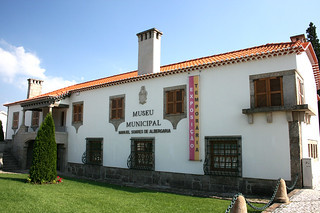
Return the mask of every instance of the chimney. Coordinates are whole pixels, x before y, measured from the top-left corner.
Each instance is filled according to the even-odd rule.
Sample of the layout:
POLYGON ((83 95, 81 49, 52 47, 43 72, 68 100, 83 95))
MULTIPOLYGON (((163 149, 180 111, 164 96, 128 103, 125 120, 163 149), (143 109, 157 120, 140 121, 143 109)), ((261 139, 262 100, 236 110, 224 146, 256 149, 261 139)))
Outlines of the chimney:
POLYGON ((160 72, 160 60, 161 44, 161 40, 162 32, 161 32, 155 28, 153 28, 148 30, 141 32, 137 34, 138 38, 139 45, 138 62, 138 75, 141 75, 151 73, 155 73, 160 72))
POLYGON ((42 91, 42 86, 43 80, 29 79, 28 80, 28 88, 27 99, 40 95, 42 91))
POLYGON ((306 39, 304 34, 299 34, 301 35, 292 36, 290 37, 291 41, 292 42, 296 42, 300 40, 302 42, 306 42, 306 39))

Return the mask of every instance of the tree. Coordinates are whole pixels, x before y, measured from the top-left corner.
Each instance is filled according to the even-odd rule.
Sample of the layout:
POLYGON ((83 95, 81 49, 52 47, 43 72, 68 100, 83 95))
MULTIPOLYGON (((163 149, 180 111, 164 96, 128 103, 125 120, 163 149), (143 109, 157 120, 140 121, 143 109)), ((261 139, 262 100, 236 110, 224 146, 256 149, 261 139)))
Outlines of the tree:
POLYGON ((57 146, 55 140, 55 128, 53 118, 51 114, 52 113, 48 113, 40 127, 36 137, 33 152, 32 164, 30 170, 30 181, 34 183, 41 183, 54 182, 57 177, 56 165, 57 157, 57 146))
POLYGON ((316 26, 311 22, 310 21, 309 27, 306 31, 307 35, 307 39, 312 45, 316 54, 318 61, 319 64, 320 62, 320 45, 318 37, 317 39, 316 26))
POLYGON ((4 133, 1 119, 0 121, 0 141, 4 141, 4 133))

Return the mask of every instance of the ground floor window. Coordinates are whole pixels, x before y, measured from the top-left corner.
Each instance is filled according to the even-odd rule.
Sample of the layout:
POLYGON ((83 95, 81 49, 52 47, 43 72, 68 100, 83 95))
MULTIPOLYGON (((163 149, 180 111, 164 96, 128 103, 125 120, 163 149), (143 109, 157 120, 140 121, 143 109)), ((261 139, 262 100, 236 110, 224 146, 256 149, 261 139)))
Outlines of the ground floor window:
POLYGON ((222 137, 205 137, 206 145, 206 157, 204 165, 204 170, 205 174, 215 175, 228 176, 241 176, 241 136, 230 136, 232 137, 225 136, 222 137))
POLYGON ((134 169, 147 170, 154 170, 154 138, 132 138, 131 141, 131 153, 129 157, 128 158, 128 168, 134 169))
POLYGON ((317 141, 309 140, 308 147, 308 157, 316 159, 318 158, 318 152, 317 141))
POLYGON ((86 138, 86 163, 89 164, 102 165, 103 153, 103 139, 101 138, 86 138))

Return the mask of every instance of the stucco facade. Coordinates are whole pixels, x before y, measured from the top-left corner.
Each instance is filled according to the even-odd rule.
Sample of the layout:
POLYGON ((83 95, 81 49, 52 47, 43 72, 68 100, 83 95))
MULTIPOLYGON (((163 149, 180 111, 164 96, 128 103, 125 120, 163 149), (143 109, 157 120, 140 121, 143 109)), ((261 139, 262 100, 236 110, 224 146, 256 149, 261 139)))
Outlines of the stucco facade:
MULTIPOLYGON (((32 141, 36 131, 23 127, 32 125, 32 114, 30 110, 40 110, 39 120, 42 120, 45 114, 51 110, 58 130, 56 135, 63 157, 61 169, 75 175, 101 179, 122 183, 145 184, 209 191, 240 191, 248 193, 271 190, 270 186, 280 177, 291 183, 297 174, 301 175, 297 184, 302 187, 302 177, 301 158, 309 158, 308 145, 311 142, 318 144, 319 136, 316 83, 312 62, 306 51, 285 54, 276 54, 258 58, 215 66, 184 67, 173 73, 161 75, 157 72, 135 80, 105 85, 87 89, 81 88, 53 100, 44 105, 39 100, 19 102, 7 105, 9 114, 6 138, 12 140, 14 146, 13 151, 21 163, 21 167, 26 167, 28 141, 32 141), (236 175, 230 175, 226 172, 208 174, 207 169, 211 170, 209 145, 212 141, 237 140, 236 175), (199 76, 199 118, 200 122, 199 161, 189 160, 189 125, 190 117, 187 112, 190 108, 190 95, 188 79, 191 76, 199 76), (265 107, 259 108, 254 105, 255 98, 254 79, 276 77, 281 77, 282 105, 277 107, 265 107), (149 141, 152 145, 152 167, 146 170, 132 169, 132 158, 135 141, 149 141), (166 91, 173 88, 182 88, 184 93, 182 116, 166 116, 166 91), (102 155, 99 154, 98 165, 89 163, 88 148, 89 141, 99 141, 102 155), (123 98, 122 119, 116 121, 112 118, 112 101, 114 97, 123 98), (75 122, 75 104, 81 106, 81 122, 75 122), (13 112, 19 112, 19 129, 13 129, 13 112), (299 103, 298 89, 300 85, 298 79, 303 82, 303 103, 299 103), (141 101, 141 91, 143 91, 143 101, 141 101)), ((319 167, 318 157, 314 160, 314 167, 319 167)), ((315 172, 314 177, 317 183, 320 175, 315 172)))

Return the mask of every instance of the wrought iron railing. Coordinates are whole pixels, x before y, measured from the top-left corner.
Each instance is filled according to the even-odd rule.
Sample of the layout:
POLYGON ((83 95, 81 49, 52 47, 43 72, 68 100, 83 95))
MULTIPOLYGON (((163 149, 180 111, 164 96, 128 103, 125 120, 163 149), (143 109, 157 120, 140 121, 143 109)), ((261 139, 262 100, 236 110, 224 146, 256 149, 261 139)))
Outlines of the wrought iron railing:
POLYGON ((152 152, 132 152, 129 156, 127 160, 127 164, 128 168, 132 169, 145 170, 154 170, 154 156, 152 152))

